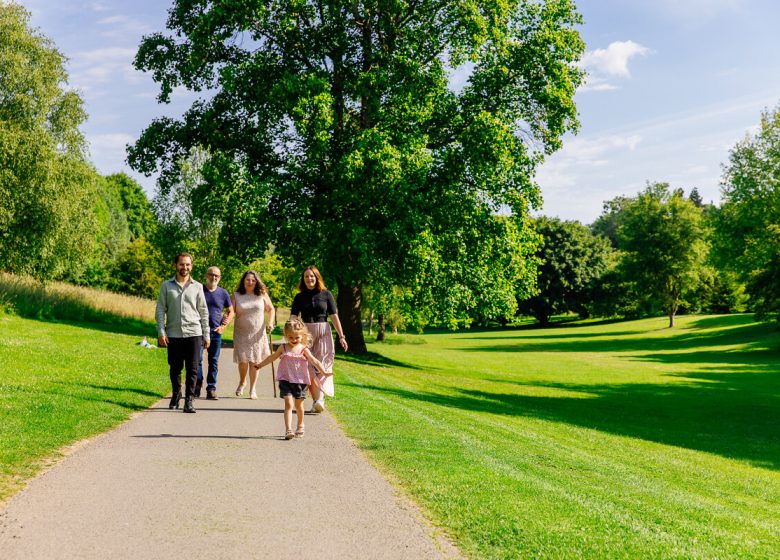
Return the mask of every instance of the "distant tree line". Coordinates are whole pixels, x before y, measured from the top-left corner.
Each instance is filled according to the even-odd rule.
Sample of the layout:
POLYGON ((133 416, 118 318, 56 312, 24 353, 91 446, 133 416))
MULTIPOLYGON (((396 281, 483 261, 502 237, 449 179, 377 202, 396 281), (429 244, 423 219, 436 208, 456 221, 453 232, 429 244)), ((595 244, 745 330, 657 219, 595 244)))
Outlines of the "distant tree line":
POLYGON ((780 141, 780 108, 763 113, 758 133, 748 135, 731 150, 723 173, 720 205, 706 204, 695 187, 686 195, 682 188, 673 189, 668 183, 652 183, 634 196, 620 196, 605 202, 603 212, 591 226, 548 218, 538 218, 535 225, 543 240, 536 254, 541 262, 537 284, 538 294, 519 302, 520 311, 533 316, 542 324, 547 324, 553 315, 575 313, 582 317, 594 316, 633 318, 666 314, 672 327, 676 316, 680 312, 726 313, 750 310, 763 319, 780 317, 780 141))
MULTIPOLYGON (((101 176, 88 161, 86 141, 79 128, 87 117, 79 94, 67 88, 66 60, 49 39, 29 25, 29 13, 18 4, 0 4, 0 226, 0 270, 47 280, 59 280, 146 297, 156 297, 161 281, 172 274, 172 257, 182 250, 196 254, 194 275, 201 277, 209 264, 224 267, 223 284, 232 290, 246 267, 256 268, 273 295, 285 302, 291 299, 296 274, 267 247, 238 257, 225 255, 218 247, 217 226, 194 219, 191 183, 197 180, 195 170, 184 174, 185 179, 151 201, 138 183, 124 173, 101 176)), ((181 163, 186 170, 197 163, 197 158, 189 158, 181 163)))
POLYGON ((533 146, 554 152, 564 132, 577 128, 572 96, 581 79, 575 64, 584 47, 572 26, 580 20, 570 3, 542 3, 553 11, 514 2, 510 11, 500 3, 474 4, 467 15, 449 3, 425 3, 429 18, 447 20, 430 52, 412 65, 409 58, 431 39, 430 25, 417 27, 412 13, 385 14, 386 19, 337 9, 317 15, 309 2, 303 12, 267 14, 260 30, 270 37, 264 47, 284 49, 327 62, 316 72, 293 56, 276 58, 262 50, 218 49, 227 39, 208 26, 243 26, 255 13, 216 12, 208 19, 187 2, 174 2, 169 24, 193 32, 181 45, 158 33, 145 39, 136 60, 137 67, 155 72, 163 102, 175 85, 219 90, 210 102, 197 102, 181 121, 155 120, 129 152, 130 161, 140 172, 162 171, 159 188, 151 201, 138 183, 125 174, 102 176, 88 163, 85 140, 78 127, 87 119, 79 95, 68 89, 63 56, 46 37, 29 27, 29 13, 13 3, 0 4, 0 244, 0 270, 154 297, 162 280, 171 274, 172 255, 184 250, 196 255, 194 276, 201 277, 210 264, 223 268, 223 285, 231 290, 245 268, 256 268, 281 306, 292 298, 300 265, 322 264, 359 328, 361 318, 381 336, 388 329, 505 324, 529 314, 545 325, 558 315, 613 317, 667 316, 671 326, 679 313, 753 311, 766 318, 780 314, 780 118, 778 110, 764 113, 759 131, 736 144, 724 166, 721 205, 705 204, 695 187, 688 192, 664 183, 649 183, 642 192, 605 201, 603 214, 591 225, 530 215, 541 199, 531 177, 542 156, 533 146), (482 56, 467 87, 459 94, 448 90, 440 54, 446 50, 459 61, 482 56), (344 46, 357 39, 338 67, 326 54, 332 32, 374 25, 364 36, 341 36, 344 46), (288 16, 322 34, 316 41, 300 42, 300 28, 283 24, 288 16), (268 78, 267 90, 254 91, 254 77, 268 78), (483 34, 463 33, 464 18, 483 34), (378 44, 396 32, 394 44, 378 44), (345 76, 354 81, 332 89, 345 76), (194 56, 215 57, 191 64, 194 56), (522 122, 531 128, 515 135, 522 122), (543 68, 528 61, 545 60, 543 68))

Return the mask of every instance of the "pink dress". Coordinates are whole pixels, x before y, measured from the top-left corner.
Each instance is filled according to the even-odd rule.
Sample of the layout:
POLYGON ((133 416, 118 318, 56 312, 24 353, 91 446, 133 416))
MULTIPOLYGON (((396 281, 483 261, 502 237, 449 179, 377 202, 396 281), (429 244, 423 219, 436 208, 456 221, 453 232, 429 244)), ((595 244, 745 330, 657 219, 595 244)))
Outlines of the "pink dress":
POLYGON ((303 352, 295 353, 287 349, 286 343, 284 346, 285 351, 282 353, 277 373, 277 380, 284 380, 290 383, 304 384, 309 385, 311 382, 309 374, 309 366, 308 361, 303 352))

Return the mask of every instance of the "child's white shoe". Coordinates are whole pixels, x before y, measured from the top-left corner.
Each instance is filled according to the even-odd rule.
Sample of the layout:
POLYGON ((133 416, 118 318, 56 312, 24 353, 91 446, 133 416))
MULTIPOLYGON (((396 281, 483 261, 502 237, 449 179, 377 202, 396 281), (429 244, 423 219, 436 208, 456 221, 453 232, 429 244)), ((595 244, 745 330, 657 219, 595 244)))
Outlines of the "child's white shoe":
POLYGON ((313 403, 312 410, 314 412, 319 413, 323 412, 325 408, 324 401, 323 399, 318 399, 313 403))

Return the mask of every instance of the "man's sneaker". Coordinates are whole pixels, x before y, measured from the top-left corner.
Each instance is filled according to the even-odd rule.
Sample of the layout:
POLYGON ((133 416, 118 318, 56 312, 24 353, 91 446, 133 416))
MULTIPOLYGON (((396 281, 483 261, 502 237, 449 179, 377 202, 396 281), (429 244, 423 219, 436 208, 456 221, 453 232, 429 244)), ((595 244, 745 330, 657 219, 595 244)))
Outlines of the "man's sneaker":
POLYGON ((325 408, 323 400, 317 400, 313 403, 312 410, 312 411, 316 413, 320 413, 324 411, 325 408))
POLYGON ((186 398, 184 406, 183 411, 185 413, 195 413, 196 411, 190 398, 186 398))
POLYGON ((211 390, 207 389, 206 399, 209 400, 219 400, 216 394, 215 390, 211 390))

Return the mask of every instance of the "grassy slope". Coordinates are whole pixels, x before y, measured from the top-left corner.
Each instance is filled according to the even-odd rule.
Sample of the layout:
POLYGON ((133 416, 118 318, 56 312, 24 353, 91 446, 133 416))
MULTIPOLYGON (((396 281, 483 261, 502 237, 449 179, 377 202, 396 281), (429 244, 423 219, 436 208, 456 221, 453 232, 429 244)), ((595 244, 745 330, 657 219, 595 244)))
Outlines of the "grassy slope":
POLYGON ((0 501, 19 489, 25 480, 38 472, 46 459, 57 456, 57 450, 80 439, 106 431, 129 417, 133 411, 142 410, 161 397, 169 388, 164 351, 143 349, 136 345, 139 338, 133 335, 114 334, 91 328, 41 322, 10 316, 0 316, 0 362, 4 365, 0 385, 0 501))
POLYGON ((396 337, 395 344, 371 345, 378 354, 363 362, 341 360, 337 369, 339 392, 331 407, 346 429, 380 466, 404 486, 470 557, 478 558, 775 558, 780 554, 780 338, 773 325, 754 324, 749 316, 683 317, 675 330, 664 329, 664 319, 542 330, 523 330, 396 337))

